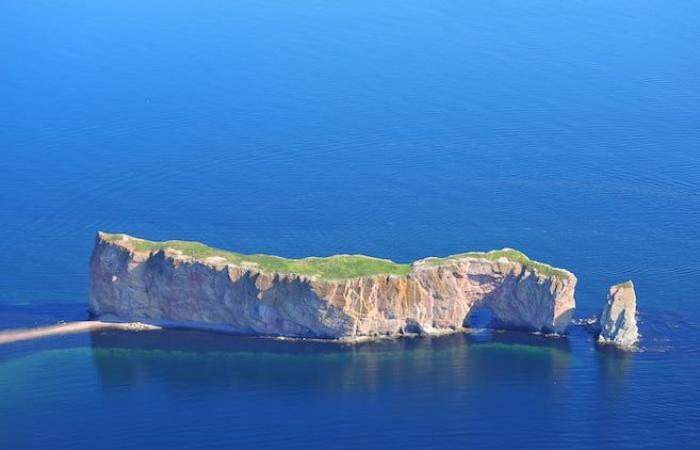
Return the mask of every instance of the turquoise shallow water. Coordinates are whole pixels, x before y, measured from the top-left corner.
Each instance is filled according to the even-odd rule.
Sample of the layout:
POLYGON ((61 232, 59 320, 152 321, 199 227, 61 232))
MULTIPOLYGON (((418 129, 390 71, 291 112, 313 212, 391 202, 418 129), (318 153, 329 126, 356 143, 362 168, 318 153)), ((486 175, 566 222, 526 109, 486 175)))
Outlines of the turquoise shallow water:
POLYGON ((574 327, 567 339, 546 339, 525 334, 483 331, 476 335, 380 343, 351 347, 248 339, 195 333, 99 334, 55 338, 0 347, 0 448, 84 447, 98 442, 109 449, 134 444, 152 447, 375 447, 694 448, 699 437, 700 262, 700 93, 700 6, 691 1, 488 2, 370 1, 190 2, 22 2, 9 0, 0 7, 0 329, 85 318, 88 258, 96 230, 121 231, 153 239, 194 239, 246 253, 265 252, 291 257, 359 252, 407 262, 426 256, 509 246, 577 273, 578 318, 597 313, 609 285, 632 277, 638 289, 643 352, 631 354, 596 350, 585 331, 574 327))
MULTIPOLYGON (((610 349, 595 350, 588 334, 575 328, 568 339, 481 330, 473 334, 379 342, 354 346, 236 337, 193 332, 103 333, 58 338, 3 347, 0 374, 3 442, 11 448, 34 448, 88 446, 96 442, 109 449, 126 446, 163 447, 278 448, 282 447, 383 448, 399 445, 410 448, 457 448, 466 445, 501 447, 552 448, 568 445, 575 448, 656 448, 672 444, 691 449, 697 436, 697 389, 690 373, 698 353, 692 349, 660 347, 631 355, 610 349)), ((644 320, 643 330, 667 336, 671 327, 656 331, 644 320)), ((686 323, 673 336, 692 331, 686 323)), ((677 317, 662 317, 655 320, 671 321, 677 317)))

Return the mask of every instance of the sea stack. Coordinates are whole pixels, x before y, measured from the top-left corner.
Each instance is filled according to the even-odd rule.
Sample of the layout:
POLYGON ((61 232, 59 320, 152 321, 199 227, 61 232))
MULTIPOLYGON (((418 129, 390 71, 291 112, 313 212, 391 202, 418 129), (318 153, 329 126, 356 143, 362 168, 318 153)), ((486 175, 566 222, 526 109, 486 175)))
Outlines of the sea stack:
POLYGON ((347 340, 351 341, 408 334, 439 334, 457 331, 467 326, 470 314, 479 307, 487 308, 501 326, 551 333, 563 333, 569 323, 575 306, 574 291, 577 280, 571 272, 531 260, 522 253, 511 249, 465 253, 442 258, 428 258, 406 264, 360 255, 338 255, 321 258, 290 259, 267 255, 248 255, 212 248, 200 243, 180 241, 153 242, 120 234, 99 233, 91 256, 89 308, 92 315, 103 320, 140 321, 158 325, 215 328, 240 334, 347 340))
POLYGON ((631 280, 615 285, 610 288, 607 295, 606 301, 599 319, 600 332, 598 339, 598 344, 612 344, 624 349, 633 349, 639 338, 636 316, 636 296, 634 286, 631 280))

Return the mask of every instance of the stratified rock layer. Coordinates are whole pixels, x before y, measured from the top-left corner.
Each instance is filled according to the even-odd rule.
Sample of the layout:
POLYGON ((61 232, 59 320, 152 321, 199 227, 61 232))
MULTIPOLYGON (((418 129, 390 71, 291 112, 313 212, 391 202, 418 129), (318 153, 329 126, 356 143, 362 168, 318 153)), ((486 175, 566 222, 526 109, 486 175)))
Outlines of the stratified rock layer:
POLYGON ((437 264, 428 260, 414 262, 408 275, 376 275, 345 279, 327 279, 315 276, 265 271, 254 265, 225 263, 222 258, 195 259, 174 250, 136 251, 129 236, 115 242, 99 234, 92 254, 90 272, 90 312, 97 317, 134 321, 217 327, 244 334, 314 338, 355 339, 411 333, 438 334, 462 329, 476 307, 487 307, 502 326, 549 332, 564 332, 575 308, 574 291, 577 280, 570 272, 558 269, 556 275, 544 275, 531 266, 503 258, 496 260, 474 257, 458 257, 437 264))
POLYGON ((599 344, 613 344, 625 349, 633 348, 638 341, 639 337, 636 315, 636 296, 634 286, 631 280, 626 282, 610 287, 599 321, 600 329, 598 340, 599 344))

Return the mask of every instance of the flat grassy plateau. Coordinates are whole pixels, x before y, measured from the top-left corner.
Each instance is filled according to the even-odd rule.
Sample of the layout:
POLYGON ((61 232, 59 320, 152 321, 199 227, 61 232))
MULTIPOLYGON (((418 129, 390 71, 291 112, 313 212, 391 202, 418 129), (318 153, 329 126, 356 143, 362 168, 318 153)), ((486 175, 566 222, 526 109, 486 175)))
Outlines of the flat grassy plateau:
MULTIPOLYGON (((298 259, 290 259, 272 255, 258 254, 248 255, 210 247, 199 242, 173 240, 160 242, 138 239, 122 234, 101 233, 101 237, 107 241, 125 243, 136 251, 146 251, 155 252, 171 248, 195 259, 204 259, 212 257, 222 258, 225 262, 237 265, 248 264, 255 264, 263 270, 306 275, 332 279, 344 279, 375 275, 407 275, 411 269, 411 264, 397 263, 391 260, 359 255, 336 255, 328 257, 310 257, 298 259)), ((486 259, 493 261, 503 258, 519 263, 546 276, 567 277, 567 273, 548 265, 531 260, 524 254, 516 250, 506 249, 488 252, 473 252, 459 254, 442 258, 428 258, 422 261, 431 265, 447 264, 456 259, 466 257, 486 259)))

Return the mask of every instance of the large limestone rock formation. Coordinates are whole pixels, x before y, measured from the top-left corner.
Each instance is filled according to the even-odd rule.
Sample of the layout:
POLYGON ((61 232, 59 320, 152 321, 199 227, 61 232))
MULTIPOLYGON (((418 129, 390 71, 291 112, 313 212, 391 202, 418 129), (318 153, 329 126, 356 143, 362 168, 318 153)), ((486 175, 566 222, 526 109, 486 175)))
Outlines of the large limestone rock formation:
POLYGON ((637 342, 639 337, 636 316, 636 296, 632 280, 610 287, 599 321, 600 329, 598 340, 599 344, 613 344, 624 349, 632 349, 637 342))
POLYGON ((570 272, 530 261, 513 261, 503 257, 460 256, 442 260, 427 259, 414 262, 404 275, 372 275, 342 279, 267 270, 246 262, 235 264, 221 257, 196 258, 166 247, 146 251, 134 243, 147 242, 123 235, 118 240, 100 232, 91 257, 89 310, 93 315, 102 318, 190 326, 209 326, 244 334, 335 339, 356 339, 412 333, 437 334, 463 329, 475 307, 490 308, 495 319, 504 326, 547 332, 564 332, 575 308, 574 291, 577 280, 570 272))

